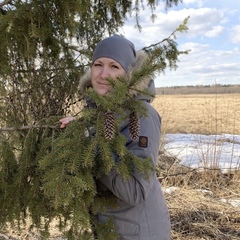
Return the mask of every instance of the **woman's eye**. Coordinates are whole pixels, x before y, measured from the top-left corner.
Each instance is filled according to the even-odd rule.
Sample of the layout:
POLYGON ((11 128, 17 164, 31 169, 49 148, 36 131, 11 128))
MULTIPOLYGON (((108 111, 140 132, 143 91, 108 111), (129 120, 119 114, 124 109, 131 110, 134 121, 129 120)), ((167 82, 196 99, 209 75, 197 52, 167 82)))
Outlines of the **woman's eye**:
POLYGON ((116 65, 112 65, 113 68, 119 69, 120 68, 116 65))
POLYGON ((95 67, 100 66, 102 65, 99 63, 95 63, 94 66, 97 66, 95 67))

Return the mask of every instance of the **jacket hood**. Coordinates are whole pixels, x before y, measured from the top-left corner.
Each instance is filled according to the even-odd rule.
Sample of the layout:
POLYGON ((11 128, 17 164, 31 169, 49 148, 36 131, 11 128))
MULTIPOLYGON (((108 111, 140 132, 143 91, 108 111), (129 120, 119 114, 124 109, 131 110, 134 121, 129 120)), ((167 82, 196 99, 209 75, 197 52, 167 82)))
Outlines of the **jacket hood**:
MULTIPOLYGON (((130 90, 130 95, 135 98, 140 100, 144 100, 148 102, 152 102, 155 95, 155 85, 152 76, 147 75, 143 77, 143 78, 135 88, 135 90, 130 90), (144 94, 138 93, 142 91, 146 91, 150 94, 144 94)), ((147 58, 147 54, 139 50, 136 54, 136 58, 132 66, 128 72, 126 76, 126 80, 131 79, 132 75, 132 73, 136 70, 141 69, 141 67, 146 60, 147 58)), ((91 73, 89 68, 88 70, 83 76, 80 80, 79 85, 80 92, 84 92, 87 88, 92 88, 91 77, 91 73)))

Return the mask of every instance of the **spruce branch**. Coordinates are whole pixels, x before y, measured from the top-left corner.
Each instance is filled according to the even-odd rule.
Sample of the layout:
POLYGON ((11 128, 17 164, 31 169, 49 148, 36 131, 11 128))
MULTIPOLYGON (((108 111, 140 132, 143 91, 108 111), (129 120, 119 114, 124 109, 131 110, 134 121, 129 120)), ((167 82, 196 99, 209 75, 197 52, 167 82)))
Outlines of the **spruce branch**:
POLYGON ((188 17, 184 19, 182 24, 181 24, 167 37, 156 43, 150 45, 146 47, 142 48, 142 50, 147 51, 158 46, 164 44, 162 43, 171 41, 176 38, 176 33, 179 32, 187 31, 188 29, 187 24, 190 17, 189 15, 188 17))
POLYGON ((187 31, 188 29, 187 24, 189 17, 188 17, 183 20, 183 23, 178 26, 168 37, 163 39, 162 41, 155 43, 143 48, 142 50, 146 52, 152 59, 152 61, 155 65, 156 69, 156 72, 164 72, 167 67, 171 68, 170 69, 170 70, 174 69, 174 71, 177 67, 177 64, 176 64, 179 60, 179 56, 183 54, 187 54, 191 51, 190 50, 180 51, 178 50, 176 40, 175 42, 176 37, 176 33, 179 32, 187 31))
POLYGON ((22 130, 37 129, 42 129, 47 128, 54 129, 59 128, 59 122, 58 125, 30 125, 18 127, 2 127, 1 126, 0 131, 4 132, 9 131, 18 131, 22 130))
MULTIPOLYGON (((150 96, 148 92, 137 87, 145 78, 150 79, 157 70, 162 71, 166 68, 168 60, 173 67, 180 53, 177 49, 175 39, 175 32, 163 42, 143 50, 149 53, 149 58, 141 70, 134 73, 130 79, 122 78, 117 81, 112 81, 114 91, 105 97, 99 96, 93 89, 86 93, 86 97, 93 99, 94 105, 76 114, 77 118, 63 130, 59 130, 60 123, 55 121, 68 113, 69 108, 75 115, 75 104, 79 96, 78 83, 81 76, 90 62, 89 57, 95 45, 107 31, 111 34, 123 24, 123 20, 133 5, 128 0, 122 4, 114 6, 108 1, 100 1, 99 6, 92 5, 94 1, 85 1, 85 5, 78 1, 55 1, 53 5, 50 0, 45 4, 38 4, 34 1, 18 1, 17 5, 1 18, 1 49, 2 53, 0 75, 1 102, 0 106, 1 124, 0 133, 0 221, 3 226, 7 221, 12 222, 25 220, 26 215, 30 216, 33 225, 46 234, 52 220, 56 217, 59 219, 59 229, 69 240, 75 237, 81 239, 90 239, 95 229, 98 233, 98 239, 117 239, 97 222, 92 222, 92 212, 96 213, 116 202, 116 198, 108 192, 104 194, 97 189, 96 178, 113 171, 122 175, 124 180, 131 178, 132 171, 137 171, 144 174, 151 171, 151 159, 140 159, 129 152, 126 146, 126 138, 120 132, 121 125, 128 123, 128 119, 131 112, 136 112, 138 116, 144 116, 146 110, 142 102, 135 99, 132 93, 150 96), (104 138, 103 119, 104 112, 114 112, 114 136, 112 140, 108 141, 104 138), (75 36, 80 44, 70 43, 75 36), (75 22, 78 16, 81 20, 81 26, 75 22), (80 54, 80 59, 76 59, 76 54, 80 54), (87 233, 82 227, 91 231, 87 233), (41 223, 44 218, 45 225, 41 223)), ((14 3, 9 0, 1 0, 0 7, 14 3)), ((136 1, 136 13, 140 10, 141 1, 136 1)), ((178 0, 167 0, 168 5, 175 3, 178 0)), ((176 30, 184 30, 185 23, 176 30)), ((154 1, 150 1, 150 6, 154 9, 154 1)), ((108 231, 113 226, 107 225, 108 231)))

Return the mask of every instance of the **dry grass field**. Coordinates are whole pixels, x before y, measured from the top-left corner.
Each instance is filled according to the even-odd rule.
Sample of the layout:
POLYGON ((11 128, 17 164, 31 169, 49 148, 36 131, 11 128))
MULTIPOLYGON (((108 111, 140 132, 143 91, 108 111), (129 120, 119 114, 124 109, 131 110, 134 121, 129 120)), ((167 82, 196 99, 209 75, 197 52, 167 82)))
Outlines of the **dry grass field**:
MULTIPOLYGON (((181 240, 206 240, 210 239, 223 240, 235 240, 240 239, 240 172, 224 174, 217 170, 207 170, 200 172, 178 166, 178 160, 160 153, 159 158, 159 175, 164 189, 176 189, 171 193, 166 190, 165 195, 170 213, 172 225, 172 239, 181 240), (230 205, 234 198, 238 202, 237 206, 230 205)), ((211 95, 158 95, 152 104, 162 116, 162 126, 163 138, 165 133, 183 133, 206 134, 219 134, 223 133, 236 134, 240 135, 240 94, 233 94, 211 95)))
POLYGON ((155 107, 162 117, 162 129, 163 133, 187 133, 210 134, 230 133, 231 134, 240 134, 240 94, 203 94, 205 95, 198 94, 196 95, 158 95, 155 99, 152 105, 155 107))
MULTIPOLYGON (((169 209, 172 227, 172 240, 235 240, 240 239, 240 173, 236 172, 227 174, 223 174, 217 170, 207 170, 200 172, 178 165, 178 159, 167 156, 160 151, 159 158, 158 175, 163 187, 165 196, 169 209), (175 191, 166 191, 171 188, 175 191)), ((167 133, 185 133, 208 134, 219 134, 223 133, 240 134, 240 94, 234 94, 212 95, 158 95, 152 104, 162 116, 163 129, 162 127, 163 136, 167 133)), ((21 229, 20 232, 11 228, 10 230, 0 233, 0 239, 24 240, 25 239, 40 239, 36 233, 21 229)), ((58 236, 55 228, 52 228, 52 235, 51 239, 64 239, 58 236)))

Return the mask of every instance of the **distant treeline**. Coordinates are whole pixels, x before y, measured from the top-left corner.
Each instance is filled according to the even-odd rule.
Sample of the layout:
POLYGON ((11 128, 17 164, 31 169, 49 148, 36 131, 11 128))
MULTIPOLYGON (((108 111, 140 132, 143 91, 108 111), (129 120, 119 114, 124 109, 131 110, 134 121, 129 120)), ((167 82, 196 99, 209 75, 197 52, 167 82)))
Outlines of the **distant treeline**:
POLYGON ((179 86, 165 87, 161 87, 156 89, 156 93, 161 95, 165 95, 184 94, 225 94, 240 93, 240 84, 238 85, 225 85, 218 84, 214 85, 206 85, 186 86, 179 86))

